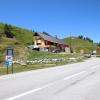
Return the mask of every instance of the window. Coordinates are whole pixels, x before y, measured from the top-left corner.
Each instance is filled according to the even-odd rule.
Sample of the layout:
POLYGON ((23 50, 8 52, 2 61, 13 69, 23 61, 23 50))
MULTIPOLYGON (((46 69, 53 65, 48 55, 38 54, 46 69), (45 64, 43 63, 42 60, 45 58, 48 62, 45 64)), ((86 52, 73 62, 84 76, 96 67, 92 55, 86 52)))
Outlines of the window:
POLYGON ((37 45, 41 45, 41 43, 37 43, 37 45))

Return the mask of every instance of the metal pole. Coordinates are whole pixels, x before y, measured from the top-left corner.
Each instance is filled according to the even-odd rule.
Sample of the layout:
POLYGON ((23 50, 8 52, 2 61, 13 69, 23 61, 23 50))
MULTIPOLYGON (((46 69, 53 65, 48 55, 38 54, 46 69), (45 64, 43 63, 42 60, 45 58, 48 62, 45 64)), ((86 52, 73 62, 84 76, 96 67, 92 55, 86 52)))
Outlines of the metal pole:
POLYGON ((13 60, 14 54, 13 56, 14 52, 12 48, 12 75, 14 71, 13 64, 13 60))
POLYGON ((12 64, 12 75, 13 73, 13 62, 12 64))
POLYGON ((9 69, 8 71, 9 67, 8 69, 8 63, 7 65, 7 74, 9 74, 9 69))

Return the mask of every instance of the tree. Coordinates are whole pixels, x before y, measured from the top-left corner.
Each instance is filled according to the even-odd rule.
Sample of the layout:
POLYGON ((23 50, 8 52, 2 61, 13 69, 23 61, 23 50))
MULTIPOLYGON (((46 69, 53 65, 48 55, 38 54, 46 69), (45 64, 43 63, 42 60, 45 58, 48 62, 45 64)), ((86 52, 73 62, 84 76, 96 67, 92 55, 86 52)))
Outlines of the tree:
POLYGON ((86 37, 86 40, 92 43, 93 43, 93 40, 88 37, 86 37))
POLYGON ((12 27, 13 26, 6 24, 5 24, 4 28, 4 32, 6 36, 6 37, 11 38, 15 37, 14 36, 12 32, 11 33, 12 27))
POLYGON ((79 39, 83 39, 84 37, 81 35, 78 36, 79 39))
POLYGON ((100 47, 100 41, 97 45, 100 47))
POLYGON ((49 36, 50 36, 49 33, 45 32, 42 33, 49 36))
POLYGON ((84 40, 86 40, 85 36, 83 39, 84 40))
POLYGON ((79 35, 78 38, 80 39, 89 41, 89 42, 93 43, 94 41, 88 37, 85 37, 81 35, 79 35))

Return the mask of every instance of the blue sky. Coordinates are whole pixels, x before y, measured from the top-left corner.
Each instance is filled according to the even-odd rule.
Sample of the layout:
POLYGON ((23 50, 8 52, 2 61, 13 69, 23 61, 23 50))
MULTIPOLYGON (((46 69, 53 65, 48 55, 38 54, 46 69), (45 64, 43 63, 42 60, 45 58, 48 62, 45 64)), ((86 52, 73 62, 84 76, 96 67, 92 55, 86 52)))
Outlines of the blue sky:
POLYGON ((56 35, 60 38, 63 38, 71 35, 73 36, 82 35, 87 36, 91 38, 96 42, 100 41, 100 0, 0 0, 0 22, 8 23, 14 25, 29 29, 36 31, 42 32, 45 31, 49 33, 54 36, 56 35))

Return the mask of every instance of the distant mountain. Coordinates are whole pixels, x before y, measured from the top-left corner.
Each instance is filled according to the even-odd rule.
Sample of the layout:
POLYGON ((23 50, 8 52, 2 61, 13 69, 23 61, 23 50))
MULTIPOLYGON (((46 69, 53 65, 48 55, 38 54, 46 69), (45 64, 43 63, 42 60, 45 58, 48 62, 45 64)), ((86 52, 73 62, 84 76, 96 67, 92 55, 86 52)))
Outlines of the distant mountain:
POLYGON ((97 45, 93 43, 88 41, 88 40, 81 39, 77 37, 66 37, 68 38, 64 38, 64 41, 70 44, 72 49, 73 49, 74 52, 78 52, 78 53, 82 50, 84 50, 84 53, 90 53, 95 50, 97 49, 97 45))

